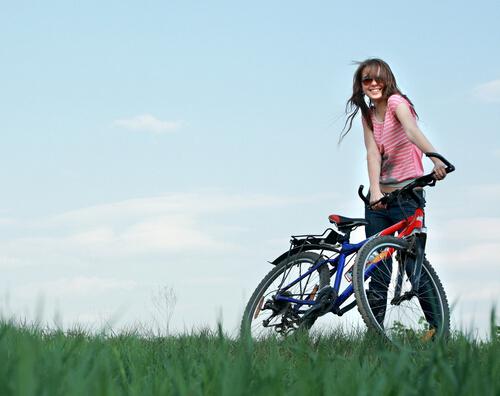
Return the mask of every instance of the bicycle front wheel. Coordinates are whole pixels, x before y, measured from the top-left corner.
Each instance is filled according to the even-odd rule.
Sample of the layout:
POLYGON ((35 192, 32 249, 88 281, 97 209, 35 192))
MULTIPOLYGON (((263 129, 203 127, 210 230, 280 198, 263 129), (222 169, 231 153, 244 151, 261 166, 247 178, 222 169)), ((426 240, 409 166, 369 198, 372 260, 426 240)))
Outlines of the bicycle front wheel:
POLYGON ((411 250, 407 241, 391 236, 381 236, 373 239, 365 244, 358 254, 354 265, 353 284, 359 311, 368 328, 380 334, 393 343, 406 343, 416 341, 426 341, 442 337, 446 337, 449 333, 450 319, 448 301, 440 279, 428 261, 424 259, 417 291, 412 288, 410 277, 415 264, 415 254, 411 250))
POLYGON ((280 262, 268 273, 257 287, 246 306, 241 325, 242 334, 249 332, 252 337, 258 339, 273 335, 285 336, 301 328, 309 331, 308 326, 301 326, 301 318, 310 305, 301 303, 305 301, 314 301, 321 289, 329 284, 330 277, 329 268, 324 256, 311 252, 303 252, 286 258, 280 262), (311 269, 321 261, 326 261, 322 265, 291 287, 286 287, 311 269), (286 301, 287 298, 294 301, 286 301))

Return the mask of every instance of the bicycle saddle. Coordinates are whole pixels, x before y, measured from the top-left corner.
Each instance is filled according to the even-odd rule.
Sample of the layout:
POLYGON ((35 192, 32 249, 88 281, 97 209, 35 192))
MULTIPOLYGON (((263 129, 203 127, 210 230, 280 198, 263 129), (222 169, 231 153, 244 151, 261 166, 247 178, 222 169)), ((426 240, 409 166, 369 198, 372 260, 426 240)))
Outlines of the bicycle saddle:
POLYGON ((331 214, 329 218, 330 223, 335 223, 339 229, 352 229, 359 226, 363 226, 369 224, 368 221, 363 218, 350 218, 343 216, 335 214, 331 214))

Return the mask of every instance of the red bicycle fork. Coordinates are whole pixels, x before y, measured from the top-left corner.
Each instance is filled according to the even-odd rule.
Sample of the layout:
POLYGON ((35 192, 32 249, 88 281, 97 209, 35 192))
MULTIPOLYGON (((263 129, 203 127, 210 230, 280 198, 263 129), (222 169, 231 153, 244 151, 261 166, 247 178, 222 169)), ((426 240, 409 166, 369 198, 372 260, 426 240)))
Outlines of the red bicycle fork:
MULTIPOLYGON (((393 235, 397 232, 397 237, 402 239, 405 238, 410 245, 409 249, 404 253, 405 257, 401 257, 399 261, 398 275, 394 297, 390 303, 394 305, 399 305, 402 301, 409 300, 414 296, 418 296, 418 292, 420 287, 420 279, 425 252, 426 240, 426 230, 424 226, 424 220, 425 216, 423 208, 417 208, 413 215, 380 232, 378 235, 393 235), (406 272, 411 283, 411 290, 402 294, 402 285, 404 272, 406 272)), ((395 248, 388 248, 375 257, 371 263, 375 263, 384 259, 392 256, 394 252, 395 248)))

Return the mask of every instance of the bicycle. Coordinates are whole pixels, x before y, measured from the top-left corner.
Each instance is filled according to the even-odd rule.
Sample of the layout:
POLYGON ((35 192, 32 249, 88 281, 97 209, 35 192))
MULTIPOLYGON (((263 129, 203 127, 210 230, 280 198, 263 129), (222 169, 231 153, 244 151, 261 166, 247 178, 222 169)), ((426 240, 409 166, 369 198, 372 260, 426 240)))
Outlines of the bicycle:
MULTIPOLYGON (((385 203, 407 197, 416 201, 418 206, 414 213, 398 223, 360 242, 352 244, 350 240, 351 231, 369 223, 363 218, 350 218, 334 214, 328 217, 334 228, 328 228, 320 235, 292 235, 289 249, 270 263, 275 266, 262 280, 252 295, 245 309, 241 325, 241 333, 250 332, 251 336, 257 338, 275 334, 285 336, 298 330, 310 330, 318 318, 328 313, 341 316, 357 306, 367 327, 392 342, 435 339, 448 336, 450 321, 448 301, 439 277, 425 257, 426 231, 424 224, 425 213, 414 189, 435 185, 436 181, 431 173, 414 180, 408 185, 384 196, 379 202, 385 203), (340 292, 343 274, 349 284, 340 292), (355 299, 351 303, 346 302, 354 294, 355 299), (349 265, 355 256, 354 265, 349 265), (373 289, 378 286, 375 295, 373 289)), ((436 153, 425 153, 429 157, 439 158, 446 166, 446 173, 454 172, 455 167, 442 156, 436 153)), ((361 185, 357 193, 366 205, 370 205, 361 185)))

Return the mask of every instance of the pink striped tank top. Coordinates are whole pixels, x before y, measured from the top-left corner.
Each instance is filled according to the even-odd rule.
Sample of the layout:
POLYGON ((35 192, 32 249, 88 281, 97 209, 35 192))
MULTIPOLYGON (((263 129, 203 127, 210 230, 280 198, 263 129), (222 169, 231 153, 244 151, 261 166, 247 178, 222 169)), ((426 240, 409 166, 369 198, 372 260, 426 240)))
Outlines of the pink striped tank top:
POLYGON ((373 112, 371 116, 373 127, 374 138, 382 158, 380 178, 380 184, 387 185, 396 184, 419 177, 423 175, 422 153, 408 138, 403 128, 396 115, 396 109, 399 104, 403 103, 408 106, 416 122, 416 115, 413 109, 407 100, 399 94, 393 94, 388 99, 386 112, 384 122, 377 121, 373 112))

